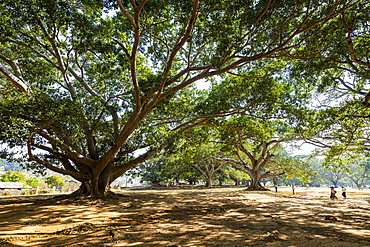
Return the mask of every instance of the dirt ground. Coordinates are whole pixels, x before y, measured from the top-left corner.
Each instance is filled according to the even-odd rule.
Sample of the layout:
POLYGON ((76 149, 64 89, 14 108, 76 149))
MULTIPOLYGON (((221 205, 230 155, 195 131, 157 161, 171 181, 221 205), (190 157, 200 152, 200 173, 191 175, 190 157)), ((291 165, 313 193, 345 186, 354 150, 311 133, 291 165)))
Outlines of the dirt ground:
POLYGON ((284 246, 288 247, 301 246, 345 247, 370 246, 370 190, 347 189, 348 195, 346 200, 341 197, 338 190, 338 200, 333 201, 328 199, 330 192, 328 188, 296 188, 296 195, 292 194, 290 188, 279 188, 279 192, 249 192, 240 187, 206 189, 188 188, 124 190, 119 192, 124 195, 117 200, 105 201, 59 200, 44 196, 0 197, 0 246, 174 246, 182 247, 221 246, 284 246))

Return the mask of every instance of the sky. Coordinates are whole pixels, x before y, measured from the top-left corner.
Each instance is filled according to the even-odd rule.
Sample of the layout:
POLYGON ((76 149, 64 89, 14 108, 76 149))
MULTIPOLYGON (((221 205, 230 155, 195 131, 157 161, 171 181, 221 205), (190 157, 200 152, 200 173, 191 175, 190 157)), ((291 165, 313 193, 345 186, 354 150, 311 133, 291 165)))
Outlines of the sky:
POLYGON ((292 150, 292 154, 295 155, 308 155, 312 153, 317 147, 314 146, 314 145, 306 143, 303 143, 299 148, 295 149, 292 150))

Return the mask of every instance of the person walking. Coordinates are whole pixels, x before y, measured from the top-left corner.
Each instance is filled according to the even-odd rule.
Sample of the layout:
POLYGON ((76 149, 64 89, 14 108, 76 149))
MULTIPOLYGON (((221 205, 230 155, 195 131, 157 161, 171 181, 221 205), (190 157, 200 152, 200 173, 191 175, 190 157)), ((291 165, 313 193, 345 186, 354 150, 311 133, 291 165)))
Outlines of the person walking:
POLYGON ((332 200, 337 199, 338 199, 335 194, 336 194, 336 192, 333 186, 330 187, 331 190, 330 199, 334 199, 332 200))
POLYGON ((346 198, 346 188, 342 186, 342 195, 345 200, 346 198))

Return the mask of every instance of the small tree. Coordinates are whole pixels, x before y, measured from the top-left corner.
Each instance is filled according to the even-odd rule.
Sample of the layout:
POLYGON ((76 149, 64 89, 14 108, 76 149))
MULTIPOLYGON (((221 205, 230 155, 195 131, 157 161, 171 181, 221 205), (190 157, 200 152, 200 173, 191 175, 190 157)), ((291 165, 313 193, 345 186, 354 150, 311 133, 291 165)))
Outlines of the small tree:
POLYGON ((26 180, 26 184, 31 187, 34 188, 38 187, 40 184, 40 180, 37 178, 29 178, 26 180))
POLYGON ((20 172, 7 171, 6 173, 1 175, 0 177, 0 181, 5 182, 23 182, 25 179, 25 175, 20 172))
POLYGON ((213 143, 212 136, 212 129, 207 127, 198 127, 187 132, 184 136, 187 141, 182 141, 178 143, 178 147, 174 155, 172 156, 176 156, 175 161, 183 167, 192 167, 202 178, 205 182, 206 188, 212 188, 212 183, 213 177, 217 171, 219 171, 225 164, 209 158, 216 153, 220 153, 219 147, 213 143))
POLYGON ((49 186, 49 187, 60 186, 64 186, 64 182, 61 178, 61 177, 56 175, 52 175, 52 176, 47 177, 45 181, 49 186))
POLYGON ((230 164, 244 171, 249 175, 251 182, 247 190, 267 190, 259 181, 264 178, 276 177, 285 174, 285 160, 281 163, 280 154, 282 147, 281 143, 292 139, 294 135, 284 122, 276 120, 263 119, 257 120, 248 116, 239 116, 227 119, 224 123, 220 125, 218 136, 219 141, 223 143, 224 149, 231 153, 227 156, 217 156, 211 157, 215 160, 230 164))
POLYGON ((206 186, 207 188, 211 188, 212 186, 212 178, 213 176, 224 164, 220 162, 218 162, 214 160, 205 160, 198 163, 192 165, 193 167, 197 169, 205 180, 206 182, 206 186))

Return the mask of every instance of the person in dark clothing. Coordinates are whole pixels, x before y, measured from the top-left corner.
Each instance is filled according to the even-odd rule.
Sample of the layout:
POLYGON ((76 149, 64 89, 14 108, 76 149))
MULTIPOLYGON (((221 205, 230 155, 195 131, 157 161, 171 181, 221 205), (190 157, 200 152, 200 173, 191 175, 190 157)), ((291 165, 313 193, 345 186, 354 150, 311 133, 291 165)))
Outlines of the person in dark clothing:
POLYGON ((346 198, 346 188, 342 187, 342 195, 345 200, 346 198))
POLYGON ((336 194, 336 192, 333 186, 329 188, 331 188, 331 189, 330 199, 334 199, 332 200, 337 199, 338 199, 335 194, 336 194))

